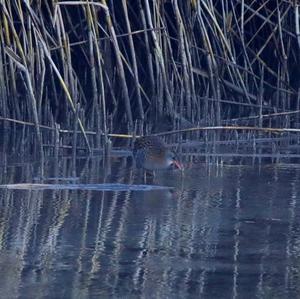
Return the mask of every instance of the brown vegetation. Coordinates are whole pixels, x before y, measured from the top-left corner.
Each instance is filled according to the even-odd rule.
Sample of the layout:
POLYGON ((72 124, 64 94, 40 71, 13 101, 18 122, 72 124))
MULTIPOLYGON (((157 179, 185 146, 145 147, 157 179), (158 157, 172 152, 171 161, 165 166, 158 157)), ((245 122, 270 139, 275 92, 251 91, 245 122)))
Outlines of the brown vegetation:
POLYGON ((198 126, 238 126, 288 128, 298 128, 300 104, 299 89, 299 49, 300 45, 299 6, 290 1, 210 1, 206 0, 176 1, 149 1, 145 0, 131 1, 37 1, 8 0, 0 2, 0 119, 24 124, 28 122, 34 124, 41 155, 43 140, 41 130, 46 127, 54 129, 58 123, 62 131, 78 127, 83 134, 85 143, 99 146, 108 143, 109 133, 123 133, 132 134, 137 129, 139 134, 165 130, 165 128, 153 128, 152 123, 168 122, 167 130, 172 130, 198 126), (98 138, 91 138, 85 133, 92 130, 98 138))

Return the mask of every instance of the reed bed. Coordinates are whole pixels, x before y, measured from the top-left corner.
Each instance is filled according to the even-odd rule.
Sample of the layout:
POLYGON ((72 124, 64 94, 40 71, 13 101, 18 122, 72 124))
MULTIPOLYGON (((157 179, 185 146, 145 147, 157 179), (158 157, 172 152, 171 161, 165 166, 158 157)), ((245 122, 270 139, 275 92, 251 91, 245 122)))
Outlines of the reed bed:
POLYGON ((176 1, 150 1, 146 0, 130 1, 15 1, 0 1, 0 120, 4 127, 8 122, 21 127, 29 125, 34 127, 38 153, 43 157, 45 143, 55 145, 57 124, 60 132, 82 132, 78 136, 68 137, 63 142, 75 142, 89 150, 101 147, 107 148, 111 138, 122 134, 131 135, 177 130, 175 140, 182 137, 191 139, 200 138, 228 139, 237 132, 236 127, 247 128, 257 138, 269 128, 288 130, 286 134, 294 134, 291 129, 299 129, 300 94, 299 89, 299 50, 300 44, 299 5, 291 1, 212 1, 206 0, 176 1), (209 132, 200 133, 190 128, 219 128, 227 126, 232 128, 215 134, 214 138, 209 132), (184 128, 196 132, 182 134, 184 128))

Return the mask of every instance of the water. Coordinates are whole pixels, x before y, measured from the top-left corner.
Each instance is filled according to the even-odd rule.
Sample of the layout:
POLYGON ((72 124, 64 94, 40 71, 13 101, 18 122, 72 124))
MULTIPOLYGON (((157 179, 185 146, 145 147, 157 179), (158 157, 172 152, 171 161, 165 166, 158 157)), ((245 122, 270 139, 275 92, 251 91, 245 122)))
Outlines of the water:
MULTIPOLYGON (((183 177, 176 171, 158 172, 154 178, 147 178, 146 184, 173 187, 168 189, 140 191, 132 190, 117 190, 108 191, 92 190, 44 189, 30 190, 0 189, 0 298, 11 298, 300 298, 300 188, 299 183, 300 165, 277 164, 261 165, 229 165, 221 167, 203 164, 196 164, 187 169, 183 177)), ((79 159, 76 165, 76 178, 72 178, 73 172, 71 159, 61 158, 56 162, 52 159, 46 160, 45 175, 50 178, 59 177, 70 178, 70 184, 143 184, 143 178, 133 170, 126 158, 112 158, 111 170, 102 168, 101 156, 87 160, 79 159)), ((1 184, 35 183, 38 164, 25 163, 24 158, 22 163, 7 161, 0 167, 1 184)), ((68 184, 67 180, 48 179, 47 184, 68 184)))

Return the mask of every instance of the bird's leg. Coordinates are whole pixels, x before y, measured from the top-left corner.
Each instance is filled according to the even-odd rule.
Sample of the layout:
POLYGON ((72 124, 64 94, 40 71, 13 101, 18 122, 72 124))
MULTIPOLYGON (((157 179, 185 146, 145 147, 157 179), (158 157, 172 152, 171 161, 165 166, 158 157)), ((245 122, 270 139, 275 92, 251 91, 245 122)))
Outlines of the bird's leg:
POLYGON ((155 177, 155 173, 154 171, 150 171, 144 170, 144 182, 146 185, 147 181, 147 177, 152 179, 152 182, 155 177))

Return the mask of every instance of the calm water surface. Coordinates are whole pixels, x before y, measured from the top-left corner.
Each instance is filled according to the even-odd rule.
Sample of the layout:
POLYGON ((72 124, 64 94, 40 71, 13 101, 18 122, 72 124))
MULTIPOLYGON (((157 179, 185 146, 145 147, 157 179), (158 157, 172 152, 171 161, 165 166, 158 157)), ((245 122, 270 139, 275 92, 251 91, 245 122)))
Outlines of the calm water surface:
MULTIPOLYGON (((300 298, 300 187, 299 183, 300 169, 299 165, 226 166, 220 167, 197 164, 186 170, 183 178, 176 170, 157 173, 154 179, 148 178, 147 184, 168 186, 174 189, 142 192, 138 191, 43 190, 14 190, 0 189, 0 298, 300 298)), ((113 158, 111 172, 101 168, 101 158, 77 161, 76 172, 79 183, 113 183, 136 184, 142 183, 142 178, 127 165, 126 159, 113 158)), ((34 182, 37 166, 29 163, 13 164, 8 162, 0 167, 1 184, 34 182)), ((45 171, 46 177, 62 176, 72 177, 71 159, 64 158, 57 165, 50 159, 46 162, 45 171)))

